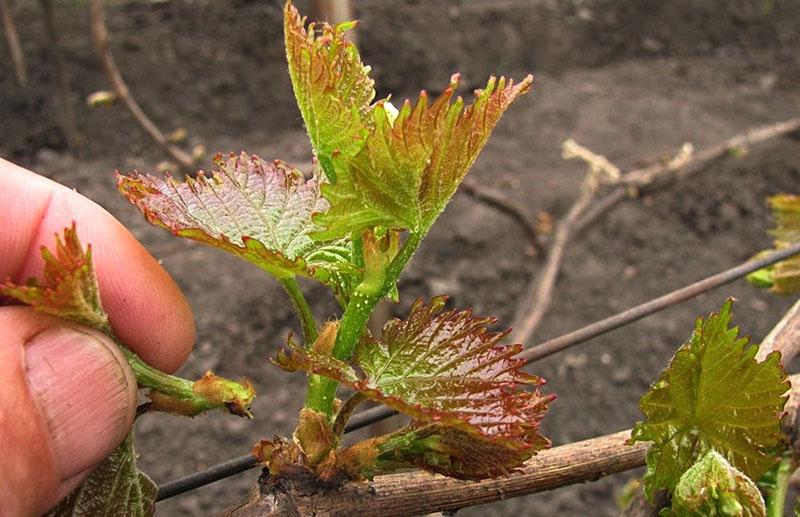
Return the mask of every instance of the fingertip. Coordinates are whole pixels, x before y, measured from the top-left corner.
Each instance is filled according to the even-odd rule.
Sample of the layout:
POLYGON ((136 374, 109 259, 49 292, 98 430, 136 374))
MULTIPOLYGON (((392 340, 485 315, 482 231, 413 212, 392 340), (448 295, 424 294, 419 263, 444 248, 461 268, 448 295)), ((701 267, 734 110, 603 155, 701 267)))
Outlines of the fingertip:
POLYGON ((139 355, 146 362, 168 373, 174 372, 185 362, 191 351, 196 338, 194 319, 189 303, 173 279, 137 241, 133 240, 127 246, 127 255, 133 259, 126 275, 120 275, 119 264, 100 261, 97 266, 98 280, 106 288, 102 298, 116 336, 139 355), (132 279, 148 279, 143 283, 132 279))
MULTIPOLYGON (((51 214, 76 214, 78 233, 82 243, 92 245, 92 256, 100 288, 102 301, 117 338, 134 351, 146 362, 166 372, 173 373, 186 361, 195 341, 195 328, 193 315, 189 303, 172 277, 129 231, 100 206, 70 192, 75 196, 57 197, 51 202, 51 214), (99 223, 84 224, 93 220, 99 223)), ((57 220, 65 218, 51 215, 57 220)))
POLYGON ((195 326, 190 306, 173 279, 128 230, 103 208, 78 193, 10 163, 0 160, 0 218, 4 230, 0 235, 0 280, 9 276, 17 283, 25 282, 28 278, 41 276, 43 262, 38 249, 44 246, 52 249, 57 234, 75 221, 81 245, 91 244, 93 260, 100 287, 102 301, 117 337, 148 363, 166 372, 175 372, 187 358, 195 340, 195 326))

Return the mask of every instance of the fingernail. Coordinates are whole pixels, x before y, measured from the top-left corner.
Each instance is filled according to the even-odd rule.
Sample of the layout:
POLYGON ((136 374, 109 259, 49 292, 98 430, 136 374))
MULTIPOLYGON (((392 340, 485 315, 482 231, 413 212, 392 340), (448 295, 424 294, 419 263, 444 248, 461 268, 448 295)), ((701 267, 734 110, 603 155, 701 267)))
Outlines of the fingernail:
POLYGON ((133 422, 137 401, 136 382, 123 356, 114 343, 102 334, 63 327, 55 327, 38 334, 26 344, 26 365, 30 389, 48 426, 62 479, 81 472, 103 460, 124 438, 133 422))

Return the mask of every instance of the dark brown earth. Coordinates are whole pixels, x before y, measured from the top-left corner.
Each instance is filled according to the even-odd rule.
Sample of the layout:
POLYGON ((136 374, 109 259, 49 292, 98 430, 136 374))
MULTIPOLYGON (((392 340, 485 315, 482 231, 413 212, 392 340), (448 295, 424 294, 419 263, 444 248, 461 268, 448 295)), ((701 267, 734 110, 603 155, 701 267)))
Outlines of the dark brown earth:
MULTIPOLYGON (((560 143, 571 137, 627 169, 671 155, 686 141, 700 149, 752 126, 797 116, 800 103, 800 63, 793 38, 800 16, 800 3, 776 1, 495 0, 487 1, 355 0, 365 61, 373 65, 380 93, 402 97, 423 88, 438 92, 452 72, 461 71, 466 87, 479 87, 490 73, 537 76, 533 93, 511 107, 471 174, 474 181, 496 187, 535 213, 564 214, 575 197, 585 172, 580 163, 561 160, 560 143)), ((0 62, 0 154, 74 188, 106 207, 130 228, 175 277, 194 306, 199 338, 194 353, 180 373, 191 378, 210 368, 225 376, 248 375, 260 389, 254 422, 213 415, 193 420, 147 415, 136 426, 142 466, 160 483, 245 453, 260 437, 290 433, 303 397, 303 377, 280 372, 266 361, 297 326, 282 288, 258 270, 220 252, 176 239, 149 225, 114 192, 113 170, 151 170, 163 158, 120 107, 90 111, 81 101, 105 82, 89 43, 87 10, 82 2, 57 3, 81 126, 89 142, 77 158, 66 151, 51 108, 52 71, 45 57, 43 27, 36 2, 17 2, 18 23, 33 82, 25 92, 15 86, 10 64, 0 62)), ((113 48, 121 70, 143 107, 165 131, 185 125, 192 143, 204 143, 210 151, 247 151, 301 163, 309 161, 309 148, 294 104, 282 54, 278 1, 114 1, 108 12, 113 48)), ((784 138, 750 150, 744 157, 724 159, 693 180, 651 197, 627 202, 585 233, 569 250, 550 313, 534 340, 555 336, 737 264, 768 245, 766 196, 800 187, 800 147, 796 139, 784 138)), ((717 309, 725 297, 736 296, 736 319, 744 333, 761 338, 791 302, 738 282, 531 366, 559 396, 543 424, 545 434, 557 445, 630 427, 640 416, 635 403, 691 330, 694 317, 717 309)), ((523 232, 502 214, 457 194, 403 277, 398 315, 418 296, 451 294, 453 306, 471 306, 509 326, 518 299, 541 263, 528 255, 523 232)), ((459 512, 468 515, 616 515, 615 495, 631 474, 459 512)), ((258 474, 254 471, 159 504, 162 515, 207 515, 241 498, 258 474)), ((334 310, 333 300, 321 287, 303 284, 316 313, 323 318, 334 310)))

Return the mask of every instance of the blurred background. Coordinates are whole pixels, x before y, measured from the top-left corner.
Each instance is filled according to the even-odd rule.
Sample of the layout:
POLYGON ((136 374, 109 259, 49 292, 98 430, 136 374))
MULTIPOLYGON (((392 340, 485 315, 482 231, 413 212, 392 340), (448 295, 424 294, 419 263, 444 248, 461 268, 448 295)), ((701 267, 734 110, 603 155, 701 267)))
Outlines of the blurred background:
MULTIPOLYGON (((605 156, 624 171, 668 160, 688 141, 697 151, 751 128, 800 115, 800 55, 797 50, 800 2, 785 0, 351 0, 362 57, 372 68, 379 98, 391 94, 396 102, 424 90, 440 93, 454 71, 462 74, 462 95, 468 97, 494 73, 520 79, 533 72, 534 90, 511 107, 468 177, 476 186, 489 188, 525 209, 546 249, 554 225, 578 196, 586 164, 561 159, 561 143, 569 137, 605 156)), ((0 49, 0 155, 80 191, 122 220, 174 276, 194 307, 199 336, 194 353, 180 374, 194 378, 210 368, 225 376, 248 375, 259 389, 253 422, 214 415, 193 419, 146 415, 136 424, 141 467, 161 483, 246 453, 259 438, 290 433, 303 399, 304 377, 279 371, 267 361, 297 325, 281 285, 242 261, 151 227, 116 192, 113 171, 175 169, 175 159, 145 134, 123 103, 95 95, 90 108, 86 98, 112 87, 92 40, 88 0, 0 0, 4 21, 12 14, 23 64, 16 68, 6 22, 0 49)), ((208 170, 213 153, 245 151, 307 167, 312 157, 286 71, 279 0, 116 0, 104 2, 109 49, 132 95, 175 150, 208 170)), ((548 313, 527 346, 556 336, 737 264, 770 245, 767 195, 800 190, 800 145, 792 136, 776 139, 711 164, 700 173, 669 188, 621 203, 570 243, 548 313)), ((694 317, 718 309, 725 297, 736 296, 735 317, 743 332, 760 340, 791 302, 739 281, 528 367, 548 380, 547 391, 559 394, 542 427, 556 445, 629 428, 641 416, 635 404, 693 328, 694 317)), ((526 231, 506 213, 459 192, 420 249, 400 284, 400 303, 389 308, 389 315, 402 315, 415 298, 448 293, 451 305, 498 317, 498 329, 512 325, 518 303, 542 267, 543 253, 535 250, 526 231)), ((464 510, 458 515, 617 515, 615 495, 637 471, 587 484, 464 510)), ((259 474, 251 471, 157 504, 160 515, 208 515, 240 500, 259 474)), ((336 313, 336 304, 324 288, 306 282, 302 285, 319 319, 336 313)), ((311 1, 295 1, 301 12, 310 13, 311 1)))

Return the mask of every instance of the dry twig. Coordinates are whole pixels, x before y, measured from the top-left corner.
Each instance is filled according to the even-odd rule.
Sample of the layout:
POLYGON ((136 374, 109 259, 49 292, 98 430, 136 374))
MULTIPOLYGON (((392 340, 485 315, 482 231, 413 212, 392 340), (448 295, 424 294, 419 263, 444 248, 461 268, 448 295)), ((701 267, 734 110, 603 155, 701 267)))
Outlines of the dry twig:
POLYGON ((91 28, 95 48, 101 60, 105 74, 117 98, 121 100, 139 125, 178 165, 182 169, 188 171, 194 167, 194 161, 190 155, 171 144, 168 139, 147 116, 133 97, 122 77, 115 63, 109 47, 108 38, 108 33, 105 21, 104 8, 102 0, 90 0, 91 18, 91 28))
MULTIPOLYGON (((667 162, 631 171, 620 176, 618 180, 606 182, 613 188, 598 200, 597 195, 600 189, 589 190, 584 186, 580 196, 557 226, 556 232, 543 267, 523 296, 516 310, 513 339, 516 343, 529 341, 550 306, 556 281, 560 271, 565 251, 569 241, 624 199, 663 188, 705 169, 711 162, 727 156, 732 152, 745 149, 749 146, 800 131, 800 116, 782 122, 753 128, 722 142, 695 153, 686 143, 675 157, 667 162)), ((578 155, 590 163, 585 157, 578 155)))
POLYGON ((531 245, 536 256, 540 256, 543 250, 543 247, 537 229, 537 224, 529 215, 526 209, 519 203, 509 198, 500 192, 487 186, 481 185, 467 179, 465 179, 460 186, 460 190, 477 201, 481 202, 506 214, 519 224, 525 233, 531 245))
POLYGON ((27 85, 28 80, 27 71, 15 23, 8 0, 0 0, 0 17, 2 20, 4 32, 5 32, 11 59, 14 66, 15 74, 19 86, 23 87, 27 85))
POLYGON ((529 289, 518 304, 514 319, 515 332, 513 338, 514 342, 524 342, 528 340, 540 323, 548 308, 567 244, 574 234, 581 218, 591 207, 604 182, 618 182, 620 175, 619 169, 602 156, 598 155, 568 139, 563 145, 563 158, 568 159, 577 158, 582 160, 587 164, 589 171, 581 187, 581 193, 566 215, 557 225, 554 237, 549 250, 545 264, 535 283, 535 288, 529 289))
POLYGON ((82 140, 78 127, 71 87, 71 77, 62 51, 60 32, 53 9, 52 0, 40 0, 48 41, 48 54, 53 67, 56 84, 54 97, 60 125, 69 148, 75 150, 81 146, 82 140))
POLYGON ((780 351, 782 356, 782 363, 787 366, 796 356, 800 350, 800 300, 798 300, 764 339, 755 358, 760 361, 764 360, 768 354, 775 350, 780 351))
MULTIPOLYGON (((311 8, 311 18, 314 20, 325 21, 334 25, 355 19, 351 0, 313 0, 311 8)), ((357 45, 357 33, 356 29, 352 29, 346 33, 346 38, 353 43, 357 45)))

